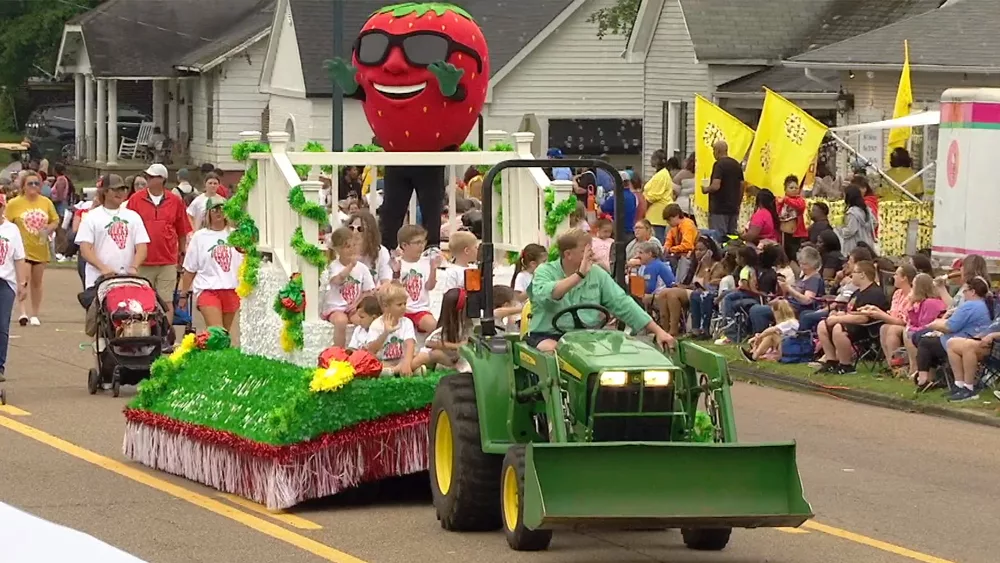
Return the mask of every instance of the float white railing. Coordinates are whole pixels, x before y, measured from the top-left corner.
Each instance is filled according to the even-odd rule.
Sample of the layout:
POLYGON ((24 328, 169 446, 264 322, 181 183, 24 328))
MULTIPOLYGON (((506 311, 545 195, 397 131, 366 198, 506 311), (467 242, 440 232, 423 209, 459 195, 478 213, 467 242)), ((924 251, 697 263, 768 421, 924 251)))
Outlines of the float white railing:
MULTIPOLYGON (((319 240, 319 225, 299 215, 287 203, 288 192, 295 186, 301 186, 308 201, 319 203, 320 182, 313 180, 301 181, 295 169, 295 165, 310 165, 315 172, 321 166, 341 167, 351 165, 393 166, 412 165, 446 166, 450 182, 447 188, 451 218, 455 218, 455 193, 457 181, 469 166, 491 166, 510 159, 533 159, 530 149, 534 133, 513 133, 514 151, 446 152, 424 153, 389 152, 287 152, 289 134, 275 131, 267 135, 271 149, 270 153, 255 153, 249 157, 258 163, 258 182, 249 195, 248 211, 255 221, 259 231, 258 249, 271 254, 272 258, 289 276, 296 272, 302 275, 308 306, 306 312, 306 321, 318 320, 319 272, 297 255, 291 245, 292 235, 297 228, 302 228, 305 240, 315 243, 319 240)), ((552 183, 540 168, 506 170, 501 174, 502 187, 498 202, 491 187, 483 186, 483 197, 494 197, 494 211, 503 213, 502 228, 494 231, 496 251, 517 251, 530 243, 548 244, 548 238, 544 231, 544 189, 552 183)), ((501 131, 488 131, 483 135, 488 147, 506 140, 509 134, 501 131)), ((242 137, 252 139, 259 138, 259 132, 245 132, 242 137)))

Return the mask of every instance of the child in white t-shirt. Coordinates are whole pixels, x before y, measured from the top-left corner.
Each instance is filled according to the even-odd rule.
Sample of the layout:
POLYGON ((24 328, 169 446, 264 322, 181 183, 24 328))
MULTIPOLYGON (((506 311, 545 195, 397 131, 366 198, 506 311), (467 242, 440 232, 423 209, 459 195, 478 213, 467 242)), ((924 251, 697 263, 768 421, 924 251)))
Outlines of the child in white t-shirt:
POLYGON ((453 369, 461 360, 458 351, 459 347, 467 342, 472 330, 472 322, 466 313, 467 295, 463 288, 453 288, 445 293, 442 300, 441 319, 437 327, 427 338, 424 346, 413 360, 414 367, 425 366, 432 369, 438 365, 453 369))
POLYGON ((455 288, 464 288, 465 284, 464 276, 467 269, 473 269, 478 267, 477 261, 479 242, 475 235, 467 231, 459 231, 452 235, 448 243, 448 247, 453 259, 453 264, 448 265, 444 271, 438 287, 445 292, 455 288))
POLYGON ((528 298, 526 292, 533 279, 533 274, 537 267, 547 261, 548 255, 548 251, 541 245, 532 243, 525 246, 521 252, 516 265, 514 278, 512 284, 517 299, 522 303, 526 302, 528 298))
POLYGON ((407 296, 405 315, 420 332, 429 333, 436 327, 437 321, 431 312, 429 291, 435 289, 437 282, 437 269, 442 261, 440 255, 430 258, 422 256, 427 242, 427 233, 423 227, 416 225, 405 225, 399 230, 397 239, 401 250, 401 255, 397 263, 399 268, 399 278, 407 296))
POLYGON ((383 373, 407 376, 414 374, 413 363, 416 338, 413 324, 405 314, 408 297, 405 289, 399 283, 391 283, 379 289, 378 300, 383 314, 372 322, 368 329, 365 347, 383 363, 383 373))
POLYGON ((761 359, 778 360, 781 356, 782 338, 794 336, 799 330, 799 322, 796 318, 794 310, 786 299, 776 299, 769 304, 775 318, 775 325, 768 328, 749 340, 750 347, 740 348, 744 357, 750 361, 757 361, 761 359))
POLYGON ((336 255, 336 259, 331 262, 327 270, 329 277, 325 300, 322 310, 322 317, 334 324, 334 346, 344 347, 346 343, 346 331, 348 323, 357 322, 356 309, 362 298, 376 287, 368 267, 358 261, 360 246, 360 238, 352 231, 344 226, 331 233, 331 249, 336 255))
POLYGON ((376 295, 367 295, 362 299, 357 308, 357 321, 356 326, 348 343, 347 350, 353 350, 364 349, 368 340, 369 329, 375 320, 383 314, 376 295))

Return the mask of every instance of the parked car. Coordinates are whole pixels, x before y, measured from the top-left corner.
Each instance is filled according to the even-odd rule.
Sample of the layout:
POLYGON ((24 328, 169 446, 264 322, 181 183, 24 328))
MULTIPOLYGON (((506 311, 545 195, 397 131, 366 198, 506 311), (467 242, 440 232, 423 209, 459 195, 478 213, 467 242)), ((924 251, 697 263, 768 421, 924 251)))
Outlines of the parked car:
MULTIPOLYGON (((29 115, 26 124, 26 134, 39 149, 45 157, 51 160, 65 160, 73 155, 76 140, 75 129, 75 104, 71 102, 40 105, 29 115)), ((152 121, 152 117, 130 105, 120 104, 118 111, 118 139, 125 137, 136 138, 141 122, 152 121)))

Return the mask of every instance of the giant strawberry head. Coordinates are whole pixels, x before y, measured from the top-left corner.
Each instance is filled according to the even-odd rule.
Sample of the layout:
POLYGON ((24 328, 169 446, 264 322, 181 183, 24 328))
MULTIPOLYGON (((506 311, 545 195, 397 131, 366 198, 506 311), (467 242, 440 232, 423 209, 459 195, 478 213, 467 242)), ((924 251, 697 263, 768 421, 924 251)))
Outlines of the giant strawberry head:
POLYGON ((440 2, 407 2, 382 8, 368 19, 354 44, 351 67, 341 60, 328 61, 326 66, 334 80, 343 88, 346 95, 362 100, 367 120, 380 143, 388 151, 434 152, 460 146, 473 128, 485 102, 489 79, 489 61, 487 45, 481 29, 466 11, 451 4, 440 2))

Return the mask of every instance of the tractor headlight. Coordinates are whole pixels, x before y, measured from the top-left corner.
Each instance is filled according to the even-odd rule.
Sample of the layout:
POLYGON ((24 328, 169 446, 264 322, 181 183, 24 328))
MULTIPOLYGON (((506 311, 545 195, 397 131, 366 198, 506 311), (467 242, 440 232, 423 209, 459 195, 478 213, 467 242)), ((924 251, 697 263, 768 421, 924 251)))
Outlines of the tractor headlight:
POLYGON ((671 372, 667 371, 645 371, 643 375, 644 381, 644 385, 647 387, 662 387, 669 386, 671 382, 671 372))
POLYGON ((626 386, 628 379, 628 374, 624 371, 606 371, 601 373, 599 381, 601 386, 626 386))

